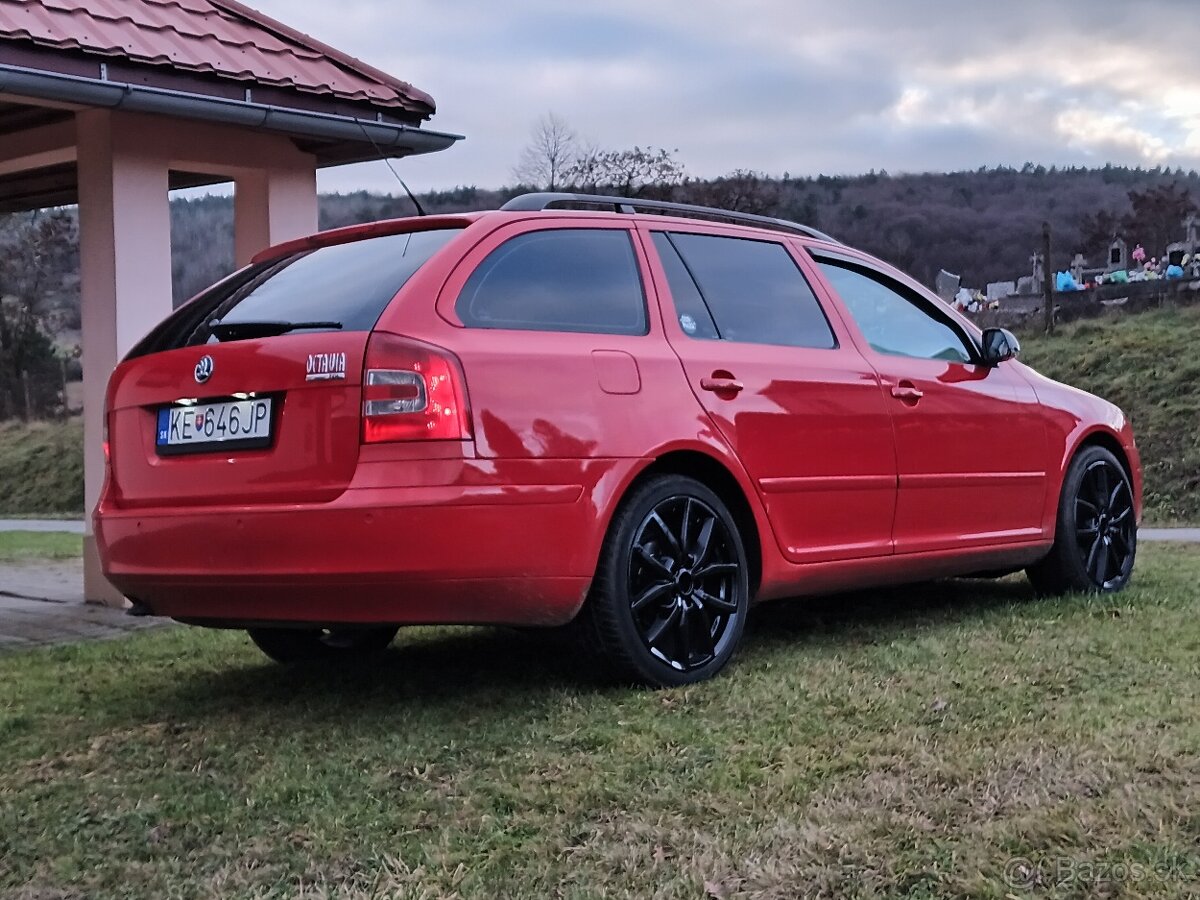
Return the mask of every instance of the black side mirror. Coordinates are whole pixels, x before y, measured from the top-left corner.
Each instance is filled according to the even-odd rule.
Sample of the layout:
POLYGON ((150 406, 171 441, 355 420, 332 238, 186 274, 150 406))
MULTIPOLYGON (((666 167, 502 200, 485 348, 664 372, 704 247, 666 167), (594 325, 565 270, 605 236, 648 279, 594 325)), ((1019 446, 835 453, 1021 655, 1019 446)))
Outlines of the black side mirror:
POLYGON ((1004 361, 1017 357, 1020 352, 1020 343, 1014 334, 1005 328, 988 328, 983 331, 982 338, 982 361, 985 365, 994 366, 1004 361))

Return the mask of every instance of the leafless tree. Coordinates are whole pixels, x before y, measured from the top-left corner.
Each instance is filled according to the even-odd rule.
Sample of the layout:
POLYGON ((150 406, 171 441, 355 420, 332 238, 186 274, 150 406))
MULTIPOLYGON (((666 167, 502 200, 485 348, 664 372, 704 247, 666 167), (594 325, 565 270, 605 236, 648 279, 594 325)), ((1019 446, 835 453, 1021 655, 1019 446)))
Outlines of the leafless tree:
POLYGON ((555 190, 561 187, 564 172, 575 162, 578 151, 578 137, 566 121, 553 112, 548 112, 539 118, 532 129, 529 144, 523 149, 520 160, 512 172, 519 183, 555 190))

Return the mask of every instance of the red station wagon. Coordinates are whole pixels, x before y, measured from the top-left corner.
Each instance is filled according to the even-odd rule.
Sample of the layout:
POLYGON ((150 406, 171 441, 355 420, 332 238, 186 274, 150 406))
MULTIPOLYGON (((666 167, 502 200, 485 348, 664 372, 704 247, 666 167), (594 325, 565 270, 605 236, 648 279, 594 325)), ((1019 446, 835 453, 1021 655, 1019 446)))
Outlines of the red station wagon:
POLYGON ((716 673, 735 652, 751 602, 947 577, 1026 571, 1038 591, 1120 591, 1132 574, 1142 489, 1138 455, 1127 419, 1113 404, 1045 378, 1017 361, 1018 341, 1004 329, 980 330, 903 273, 803 225, 732 212, 621 198, 533 193, 491 212, 411 218, 346 228, 279 245, 175 311, 132 350, 111 376, 106 412, 108 473, 94 521, 105 573, 140 612, 204 626, 244 628, 270 657, 286 662, 361 654, 387 646, 401 624, 567 625, 621 678, 658 686, 694 682, 716 673))

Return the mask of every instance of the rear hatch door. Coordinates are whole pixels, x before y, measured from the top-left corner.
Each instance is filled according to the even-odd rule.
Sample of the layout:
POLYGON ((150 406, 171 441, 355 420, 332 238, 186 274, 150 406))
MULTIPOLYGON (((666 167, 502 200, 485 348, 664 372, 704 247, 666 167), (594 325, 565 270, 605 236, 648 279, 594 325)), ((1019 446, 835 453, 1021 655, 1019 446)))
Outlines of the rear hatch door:
POLYGON ((109 387, 108 420, 111 467, 110 498, 117 506, 148 507, 326 501, 339 495, 351 481, 359 455, 363 358, 370 332, 385 307, 418 269, 461 230, 455 227, 377 236, 305 250, 242 270, 179 309, 133 350, 114 373, 109 387))

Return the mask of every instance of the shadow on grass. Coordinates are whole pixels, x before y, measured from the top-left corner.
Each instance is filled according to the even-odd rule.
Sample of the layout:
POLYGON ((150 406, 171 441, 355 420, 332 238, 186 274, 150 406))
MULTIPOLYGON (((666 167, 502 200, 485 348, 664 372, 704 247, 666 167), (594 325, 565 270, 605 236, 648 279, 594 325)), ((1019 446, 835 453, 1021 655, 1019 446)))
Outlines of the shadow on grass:
MULTIPOLYGON (((474 717, 508 716, 518 709, 526 716, 561 703, 564 694, 620 694, 629 688, 602 680, 566 639, 554 634, 501 628, 402 629, 395 645, 381 656, 348 664, 288 668, 264 661, 261 665, 241 666, 231 659, 229 668, 199 672, 148 687, 150 703, 187 710, 189 717, 224 714, 234 707, 241 714, 277 714, 291 708, 326 710, 338 716, 404 709, 469 709, 474 717)), ((950 626, 1032 598, 1030 587, 1023 581, 950 581, 764 604, 752 613, 739 655, 743 665, 754 665, 757 657, 777 652, 802 652, 806 644, 844 641, 850 643, 889 641, 924 629, 950 626)))

